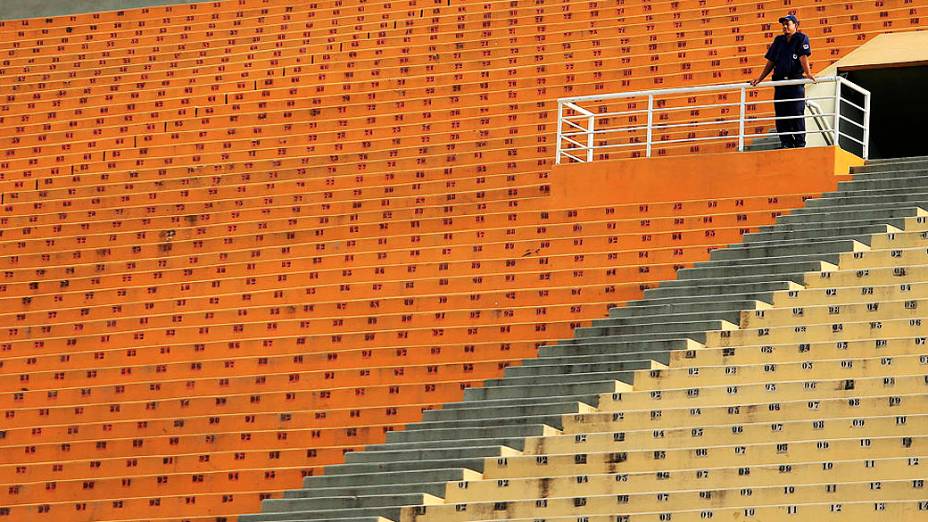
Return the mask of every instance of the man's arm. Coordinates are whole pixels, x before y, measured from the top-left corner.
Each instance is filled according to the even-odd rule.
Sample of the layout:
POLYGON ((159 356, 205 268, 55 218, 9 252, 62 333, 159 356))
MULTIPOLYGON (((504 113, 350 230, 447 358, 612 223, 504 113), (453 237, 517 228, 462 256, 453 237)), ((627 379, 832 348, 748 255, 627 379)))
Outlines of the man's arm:
POLYGON ((802 66, 805 75, 809 80, 810 78, 813 82, 817 82, 813 74, 810 69, 807 55, 800 55, 800 62, 802 66))
MULTIPOLYGON (((756 79, 751 81, 750 84, 755 87, 758 83, 762 82, 765 77, 774 69, 774 62, 768 59, 766 64, 760 76, 756 79)), ((803 66, 807 68, 809 66, 805 65, 803 66)), ((806 64, 805 60, 803 63, 806 64)))

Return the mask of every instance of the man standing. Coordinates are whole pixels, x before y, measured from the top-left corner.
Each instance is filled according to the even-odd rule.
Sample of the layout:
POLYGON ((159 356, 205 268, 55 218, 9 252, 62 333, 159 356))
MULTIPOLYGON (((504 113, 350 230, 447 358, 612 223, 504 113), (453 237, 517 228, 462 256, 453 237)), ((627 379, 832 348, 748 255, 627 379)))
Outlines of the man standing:
MULTIPOLYGON (((815 79, 809 67, 808 58, 811 54, 811 50, 808 36, 798 30, 799 22, 796 16, 790 14, 779 19, 784 34, 776 37, 765 56, 767 62, 760 76, 750 82, 752 86, 756 86, 773 70, 773 81, 782 80, 803 79, 803 74, 814 82, 815 79)), ((775 116, 786 119, 776 119, 776 128, 783 148, 796 148, 805 146, 805 121, 803 116, 805 111, 805 92, 804 85, 774 87, 774 102, 775 116)))

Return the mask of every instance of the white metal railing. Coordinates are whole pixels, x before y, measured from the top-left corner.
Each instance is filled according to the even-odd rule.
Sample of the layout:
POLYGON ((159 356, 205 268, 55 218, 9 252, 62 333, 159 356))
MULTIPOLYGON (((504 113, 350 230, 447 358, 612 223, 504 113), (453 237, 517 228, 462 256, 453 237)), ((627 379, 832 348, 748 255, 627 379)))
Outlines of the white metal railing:
POLYGON ((818 78, 803 98, 779 100, 785 102, 803 100, 811 115, 773 117, 773 99, 761 97, 762 92, 776 86, 807 85, 814 83, 807 79, 763 82, 755 86, 745 83, 666 89, 564 98, 558 100, 557 162, 592 162, 598 153, 621 151, 633 156, 651 157, 658 148, 661 155, 672 149, 700 143, 724 143, 724 148, 742 151, 759 145, 755 142, 788 134, 806 134, 811 146, 837 144, 846 150, 868 157, 870 92, 842 77, 818 78), (766 126, 774 125, 777 120, 812 118, 817 128, 800 132, 763 132, 766 126), (701 116, 707 108, 714 111, 711 115, 701 116))

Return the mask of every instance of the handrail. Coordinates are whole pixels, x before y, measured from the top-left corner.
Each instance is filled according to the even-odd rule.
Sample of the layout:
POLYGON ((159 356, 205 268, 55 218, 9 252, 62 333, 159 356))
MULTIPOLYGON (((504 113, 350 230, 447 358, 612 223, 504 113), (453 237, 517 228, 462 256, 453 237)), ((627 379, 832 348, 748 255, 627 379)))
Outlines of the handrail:
MULTIPOLYGON (((618 93, 572 97, 559 98, 557 103, 582 103, 590 101, 600 101, 633 97, 641 97, 650 95, 679 94, 698 93, 738 89, 746 86, 751 87, 748 82, 742 83, 717 84, 691 87, 669 88, 618 93)), ((841 77, 830 76, 817 78, 815 82, 809 79, 781 80, 758 83, 756 88, 781 86, 804 85, 813 83, 829 83, 840 79, 848 81, 841 77)))
POLYGON ((823 134, 826 145, 830 146, 835 144, 834 143, 832 130, 828 128, 827 122, 824 117, 825 114, 820 105, 812 101, 807 101, 806 105, 810 112, 813 116, 813 120, 818 128, 823 134))
POLYGON ((558 133, 556 162, 592 162, 597 151, 612 149, 630 150, 632 154, 650 157, 654 150, 665 144, 699 143, 711 140, 737 142, 737 151, 744 151, 747 147, 747 139, 762 135, 753 129, 747 130, 748 125, 791 119, 805 119, 807 115, 768 117, 772 111, 759 111, 757 107, 768 103, 772 109, 773 100, 757 100, 757 91, 781 86, 834 84, 833 91, 825 93, 817 89, 814 96, 777 101, 804 101, 818 130, 768 133, 764 136, 806 134, 820 137, 819 143, 853 148, 866 159, 868 154, 870 107, 870 92, 840 76, 827 76, 816 80, 800 79, 761 82, 755 86, 748 83, 735 83, 659 89, 562 98, 558 99, 558 133), (723 117, 697 119, 694 115, 706 108, 719 108, 723 117), (695 95, 704 95, 718 93, 719 97, 708 104, 704 99, 697 103, 695 95), (607 104, 619 100, 629 100, 627 107, 617 108, 607 104), (831 106, 827 112, 815 101, 821 101, 831 106), (627 119, 628 125, 615 124, 617 120, 627 119), (593 108, 593 102, 601 104, 593 108))

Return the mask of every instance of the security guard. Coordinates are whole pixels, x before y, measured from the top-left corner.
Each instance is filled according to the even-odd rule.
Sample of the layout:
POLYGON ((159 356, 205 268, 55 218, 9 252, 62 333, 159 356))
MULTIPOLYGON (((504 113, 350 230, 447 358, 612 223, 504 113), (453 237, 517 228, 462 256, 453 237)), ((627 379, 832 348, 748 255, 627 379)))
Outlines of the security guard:
MULTIPOLYGON (((784 33, 776 37, 766 53, 767 64, 759 77, 749 83, 755 87, 773 70, 773 81, 803 78, 803 74, 814 82, 815 78, 810 69, 808 59, 811 54, 811 50, 808 36, 798 31, 799 21, 797 17, 791 14, 778 19, 784 33)), ((786 119, 776 119, 776 126, 783 148, 796 148, 805 146, 805 120, 803 116, 805 111, 805 92, 804 85, 774 87, 774 102, 775 116, 786 119)))

